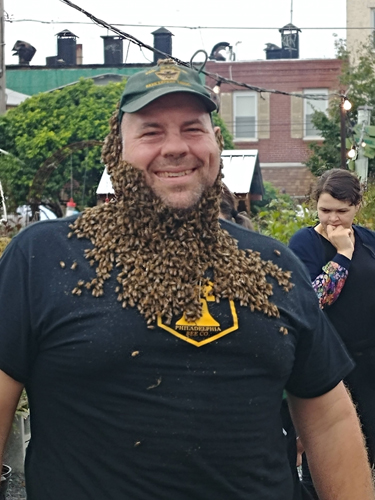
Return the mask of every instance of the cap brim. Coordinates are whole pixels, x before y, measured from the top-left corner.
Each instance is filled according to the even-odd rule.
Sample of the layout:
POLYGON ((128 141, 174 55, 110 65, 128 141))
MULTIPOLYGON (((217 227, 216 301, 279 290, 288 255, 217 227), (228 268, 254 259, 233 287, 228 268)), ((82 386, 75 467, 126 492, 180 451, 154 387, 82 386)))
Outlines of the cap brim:
POLYGON ((155 89, 155 90, 133 100, 121 106, 120 111, 127 113, 133 113, 138 111, 144 107, 160 97, 168 94, 181 92, 193 94, 203 101, 207 108, 208 112, 211 112, 217 110, 217 106, 214 101, 209 98, 209 97, 202 94, 191 89, 183 88, 179 85, 178 87, 165 86, 165 87, 155 89))

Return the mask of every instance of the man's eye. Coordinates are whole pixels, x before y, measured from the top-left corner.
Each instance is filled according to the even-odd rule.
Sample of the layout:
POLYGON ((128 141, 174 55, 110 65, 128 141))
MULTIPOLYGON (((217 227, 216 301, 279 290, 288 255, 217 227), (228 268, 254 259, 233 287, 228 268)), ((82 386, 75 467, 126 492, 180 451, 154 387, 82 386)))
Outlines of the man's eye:
POLYGON ((197 128, 193 129, 188 129, 187 132, 189 134, 196 134, 196 135, 204 133, 199 129, 195 129, 197 128))
POLYGON ((149 132, 145 132, 144 131, 143 136, 153 136, 158 134, 158 132, 156 131, 147 131, 149 132))

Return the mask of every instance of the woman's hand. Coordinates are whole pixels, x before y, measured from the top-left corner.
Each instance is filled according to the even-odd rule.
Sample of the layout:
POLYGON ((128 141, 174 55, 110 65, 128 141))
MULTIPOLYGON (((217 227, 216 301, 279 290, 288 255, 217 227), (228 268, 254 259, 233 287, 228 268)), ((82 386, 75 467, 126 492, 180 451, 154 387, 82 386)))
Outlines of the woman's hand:
POLYGON ((352 228, 345 228, 341 225, 335 226, 327 225, 326 229, 328 238, 329 240, 336 249, 337 253, 341 254, 345 256, 349 259, 351 259, 354 251, 354 233, 352 228))

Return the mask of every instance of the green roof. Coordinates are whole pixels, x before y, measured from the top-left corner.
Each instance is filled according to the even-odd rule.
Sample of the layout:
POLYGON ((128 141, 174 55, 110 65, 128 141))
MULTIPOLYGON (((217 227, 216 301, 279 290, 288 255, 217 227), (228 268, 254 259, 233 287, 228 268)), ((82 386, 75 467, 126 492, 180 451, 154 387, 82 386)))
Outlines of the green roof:
POLYGON ((55 89, 76 82, 81 78, 92 78, 100 75, 112 73, 118 75, 129 76, 143 69, 144 65, 128 67, 110 67, 101 65, 96 67, 64 68, 32 67, 25 67, 15 66, 13 69, 11 65, 6 68, 6 84, 9 89, 28 95, 33 95, 55 89))

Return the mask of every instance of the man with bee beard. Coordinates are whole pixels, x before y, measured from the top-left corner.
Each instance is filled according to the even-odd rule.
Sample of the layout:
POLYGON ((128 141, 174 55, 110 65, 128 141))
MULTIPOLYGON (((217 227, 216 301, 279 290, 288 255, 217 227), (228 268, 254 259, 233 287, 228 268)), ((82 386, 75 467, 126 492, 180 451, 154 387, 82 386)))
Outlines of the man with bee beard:
POLYGON ((71 218, 34 224, 15 237, 0 262, 0 441, 4 445, 20 392, 25 385, 31 409, 31 438, 26 457, 26 484, 28 500, 90 500, 94 498, 144 500, 291 500, 293 486, 279 414, 284 388, 288 391, 291 409, 322 500, 373 499, 370 473, 355 411, 341 380, 352 368, 352 362, 319 308, 306 271, 284 245, 218 218, 221 187, 220 131, 212 126, 210 113, 217 108, 195 70, 166 60, 129 78, 103 149, 103 157, 115 190, 115 199, 71 218))

